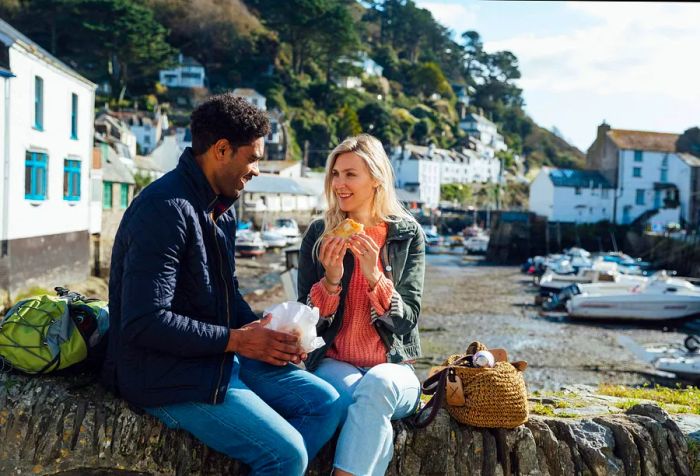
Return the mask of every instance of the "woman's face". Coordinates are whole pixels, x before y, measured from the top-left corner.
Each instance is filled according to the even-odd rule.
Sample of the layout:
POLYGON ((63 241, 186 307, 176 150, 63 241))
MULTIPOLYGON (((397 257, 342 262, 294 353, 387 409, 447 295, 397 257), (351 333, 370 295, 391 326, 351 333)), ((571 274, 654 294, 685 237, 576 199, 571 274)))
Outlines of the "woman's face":
POLYGON ((353 213, 366 212, 370 211, 373 204, 375 189, 377 183, 371 176, 368 168, 363 159, 353 152, 347 152, 338 156, 331 172, 332 176, 332 190, 335 194, 341 210, 347 213, 353 213))

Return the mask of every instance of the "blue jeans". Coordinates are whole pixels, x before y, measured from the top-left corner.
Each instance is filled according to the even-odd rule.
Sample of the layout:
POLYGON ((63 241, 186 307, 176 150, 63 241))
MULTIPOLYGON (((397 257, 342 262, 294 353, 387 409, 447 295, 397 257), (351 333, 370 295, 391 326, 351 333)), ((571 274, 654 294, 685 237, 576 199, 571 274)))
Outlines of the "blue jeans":
POLYGON ((314 374, 333 385, 339 393, 343 411, 341 418, 342 427, 335 452, 334 467, 357 476, 373 475, 384 475, 392 458, 394 446, 392 420, 397 420, 410 415, 416 410, 420 395, 420 383, 410 365, 385 363, 369 368, 359 368, 347 363, 325 357, 314 374))
POLYGON ((306 371, 291 365, 279 367, 236 356, 228 389, 223 403, 215 405, 196 402, 192 402, 145 408, 147 412, 162 420, 168 427, 186 430, 212 449, 221 452, 250 466, 252 475, 303 475, 308 463, 333 435, 339 423, 342 413, 338 392, 330 385, 306 371))

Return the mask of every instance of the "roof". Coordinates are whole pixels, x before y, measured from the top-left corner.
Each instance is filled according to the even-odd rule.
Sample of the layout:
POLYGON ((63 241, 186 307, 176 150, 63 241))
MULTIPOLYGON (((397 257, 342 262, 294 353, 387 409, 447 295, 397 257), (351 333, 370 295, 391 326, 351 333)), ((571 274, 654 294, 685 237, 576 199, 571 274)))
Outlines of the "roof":
POLYGON ((436 162, 461 163, 469 162, 471 153, 472 152, 464 153, 453 150, 442 149, 440 148, 410 144, 405 144, 403 147, 410 155, 409 159, 416 160, 424 160, 436 162))
POLYGON ((609 181, 601 174, 597 171, 565 169, 549 169, 549 176, 554 186, 563 187, 591 187, 613 188, 609 181))
POLYGON ((647 151, 676 152, 676 143, 680 134, 629 130, 616 129, 612 129, 607 132, 607 136, 621 149, 627 149, 647 151))
POLYGON ((700 158, 688 153, 678 153, 678 156, 688 165, 692 167, 700 167, 700 158))
POLYGON ((259 93, 255 90, 250 88, 236 88, 232 91, 235 96, 246 97, 264 97, 263 95, 259 93))
POLYGON ((152 171, 157 172, 161 172, 163 171, 159 165, 150 157, 140 156, 138 154, 134 160, 135 169, 139 170, 152 171))
POLYGON ((192 57, 187 56, 183 56, 181 61, 179 63, 180 65, 185 66, 190 66, 188 67, 194 66, 203 67, 203 65, 195 59, 192 57))
POLYGON ((72 68, 55 57, 47 51, 14 28, 9 24, 0 18, 0 42, 4 43, 9 47, 15 43, 27 52, 53 66, 70 76, 95 89, 97 85, 78 73, 72 68))
POLYGON ((415 203, 424 202, 420 198, 419 194, 416 192, 412 192, 401 188, 397 188, 396 193, 398 200, 402 202, 417 202, 415 203))
POLYGON ((301 162, 292 160, 265 160, 258 163, 259 170, 262 172, 278 172, 296 166, 300 166, 301 162))
POLYGON ((118 156, 117 152, 110 146, 108 149, 108 157, 102 163, 102 180, 106 182, 121 183, 134 184, 135 182, 133 175, 129 169, 121 160, 118 156))
POLYGON ((261 174, 246 184, 244 191, 250 193, 269 193, 278 194, 301 195, 310 196, 315 195, 300 184, 295 179, 266 174, 261 174))
POLYGON ((496 128, 497 126, 491 121, 485 117, 481 115, 475 113, 471 113, 466 115, 464 119, 460 122, 474 122, 479 123, 490 126, 496 128))

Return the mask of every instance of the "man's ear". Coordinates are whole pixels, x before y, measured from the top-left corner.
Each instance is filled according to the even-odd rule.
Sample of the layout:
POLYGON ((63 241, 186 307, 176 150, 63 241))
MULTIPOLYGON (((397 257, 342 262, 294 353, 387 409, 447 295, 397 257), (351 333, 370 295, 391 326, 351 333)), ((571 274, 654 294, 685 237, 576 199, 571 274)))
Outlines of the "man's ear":
POLYGON ((229 141, 226 139, 220 139, 213 144, 212 148, 214 154, 218 160, 222 160, 226 157, 228 149, 231 147, 229 141))

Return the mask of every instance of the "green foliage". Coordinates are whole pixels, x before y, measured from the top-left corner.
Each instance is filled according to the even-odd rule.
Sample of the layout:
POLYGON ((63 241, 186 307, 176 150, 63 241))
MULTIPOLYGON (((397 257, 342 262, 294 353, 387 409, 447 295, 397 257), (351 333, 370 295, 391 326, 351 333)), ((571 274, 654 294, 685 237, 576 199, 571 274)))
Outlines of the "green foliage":
POLYGON ((357 114, 355 110, 346 105, 338 113, 339 118, 337 126, 337 135, 340 140, 342 140, 347 137, 358 135, 363 131, 357 114))
POLYGON ((467 205, 471 203, 473 199, 472 187, 468 184, 450 183, 452 184, 442 184, 441 187, 440 199, 443 201, 456 202, 461 205, 467 205))
POLYGON ((152 182, 153 180, 149 175, 141 173, 139 170, 134 175, 135 184, 134 189, 134 194, 136 195, 152 182))

